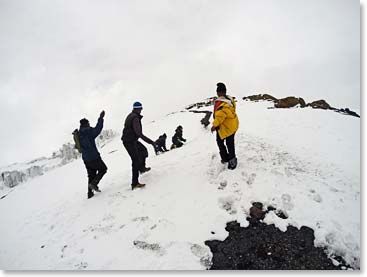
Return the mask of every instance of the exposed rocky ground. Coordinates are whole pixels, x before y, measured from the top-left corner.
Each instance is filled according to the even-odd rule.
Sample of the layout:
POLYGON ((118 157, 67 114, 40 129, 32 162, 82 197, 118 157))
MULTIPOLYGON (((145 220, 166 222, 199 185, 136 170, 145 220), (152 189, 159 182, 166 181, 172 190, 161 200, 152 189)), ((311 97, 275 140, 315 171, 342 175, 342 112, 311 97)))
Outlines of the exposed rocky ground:
POLYGON ((218 98, 216 97, 212 97, 208 98, 200 102, 195 103, 187 106, 186 107, 187 110, 191 110, 193 108, 199 108, 207 106, 209 106, 213 105, 215 101, 218 98))
MULTIPOLYGON (((261 203, 254 203, 252 208, 250 209, 249 226, 245 228, 241 227, 236 221, 229 222, 225 228, 229 233, 228 237, 223 241, 214 240, 204 242, 211 250, 213 254, 212 265, 210 270, 344 270, 350 268, 340 257, 333 257, 329 258, 324 249, 319 247, 314 247, 314 232, 310 227, 303 226, 299 229, 293 226, 288 226, 286 232, 282 232, 272 224, 268 225, 261 221, 270 210, 276 210, 271 207, 264 211, 261 203)), ((280 210, 277 214, 280 217, 285 216, 280 210)))
POLYGON ((307 104, 304 99, 300 97, 291 96, 284 98, 278 99, 268 94, 260 94, 256 95, 247 96, 243 97, 243 100, 256 101, 254 102, 261 101, 269 101, 274 102, 274 108, 290 108, 298 106, 302 108, 307 107, 311 107, 315 109, 319 109, 330 110, 347 115, 355 116, 356 117, 360 117, 356 112, 352 111, 348 108, 337 108, 333 107, 323 99, 314 101, 307 104))

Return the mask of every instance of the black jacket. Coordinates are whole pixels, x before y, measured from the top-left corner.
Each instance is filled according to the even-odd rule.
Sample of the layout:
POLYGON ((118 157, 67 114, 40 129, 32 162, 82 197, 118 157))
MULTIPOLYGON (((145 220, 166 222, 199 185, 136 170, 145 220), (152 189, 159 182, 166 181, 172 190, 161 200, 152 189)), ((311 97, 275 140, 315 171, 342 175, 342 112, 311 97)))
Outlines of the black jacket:
POLYGON ((154 144, 154 142, 142 134, 142 128, 141 119, 144 117, 134 111, 132 111, 127 117, 125 120, 124 128, 122 133, 122 137, 121 138, 124 143, 128 143, 135 142, 140 138, 144 140, 146 142, 150 144, 154 144))
POLYGON ((161 151, 162 148, 164 151, 169 151, 166 148, 166 139, 167 137, 163 135, 162 135, 155 141, 156 147, 156 149, 159 151, 161 151))
POLYGON ((182 144, 182 142, 186 142, 186 139, 183 138, 183 133, 182 129, 178 128, 175 130, 175 134, 172 138, 172 140, 173 144, 177 145, 178 144, 182 144))

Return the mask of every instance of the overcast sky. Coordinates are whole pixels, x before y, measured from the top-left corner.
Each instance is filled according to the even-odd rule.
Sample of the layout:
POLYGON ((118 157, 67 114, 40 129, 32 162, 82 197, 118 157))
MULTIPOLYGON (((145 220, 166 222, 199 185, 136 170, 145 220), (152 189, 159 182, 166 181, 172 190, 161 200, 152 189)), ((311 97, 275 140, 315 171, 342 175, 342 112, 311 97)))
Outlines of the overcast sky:
POLYGON ((51 1, 0 0, 0 94, 1 146, 0 165, 49 155, 63 143, 71 140, 71 131, 79 126, 79 120, 85 116, 94 124, 101 109, 106 111, 105 128, 113 128, 121 132, 125 116, 129 113, 133 102, 138 100, 143 103, 146 122, 173 111, 178 110, 190 103, 215 95, 216 82, 222 81, 227 85, 228 93, 238 97, 258 93, 269 93, 277 97, 292 95, 304 97, 306 101, 325 99, 335 107, 348 107, 360 111, 360 6, 357 0, 158 0, 51 1))

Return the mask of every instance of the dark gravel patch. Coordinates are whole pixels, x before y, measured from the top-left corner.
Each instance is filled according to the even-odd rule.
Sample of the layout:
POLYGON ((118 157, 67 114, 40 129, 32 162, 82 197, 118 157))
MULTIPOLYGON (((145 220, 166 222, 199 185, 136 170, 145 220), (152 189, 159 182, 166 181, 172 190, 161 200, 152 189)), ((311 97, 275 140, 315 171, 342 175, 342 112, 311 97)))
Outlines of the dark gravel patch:
POLYGON ((225 229, 229 232, 229 236, 223 241, 215 240, 205 242, 213 254, 212 265, 210 270, 340 270, 350 268, 341 257, 332 257, 340 263, 336 267, 327 256, 324 248, 314 247, 314 230, 308 227, 303 226, 299 229, 293 226, 288 226, 286 232, 280 231, 274 224, 268 225, 253 217, 247 218, 250 223, 248 227, 245 228, 235 221, 229 222, 225 229))

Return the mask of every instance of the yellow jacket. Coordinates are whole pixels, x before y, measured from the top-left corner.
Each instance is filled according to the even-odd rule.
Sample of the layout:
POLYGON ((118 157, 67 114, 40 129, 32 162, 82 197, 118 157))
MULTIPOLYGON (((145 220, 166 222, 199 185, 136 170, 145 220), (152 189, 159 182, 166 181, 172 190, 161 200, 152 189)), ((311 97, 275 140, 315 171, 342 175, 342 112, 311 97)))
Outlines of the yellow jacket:
POLYGON ((217 129, 219 136, 222 140, 230 136, 235 133, 238 129, 239 125, 239 121, 236 112, 236 104, 234 98, 227 95, 228 96, 222 96, 218 98, 215 102, 214 107, 214 119, 213 126, 217 129))

